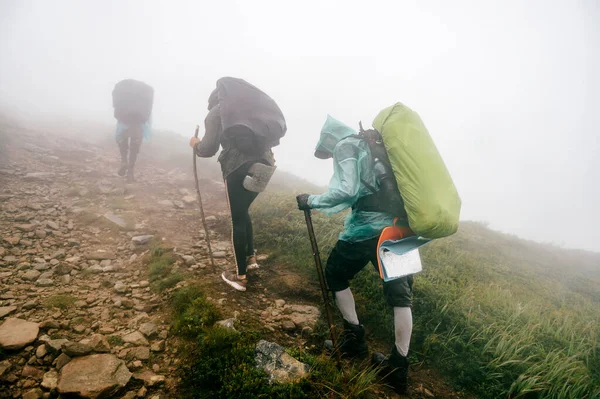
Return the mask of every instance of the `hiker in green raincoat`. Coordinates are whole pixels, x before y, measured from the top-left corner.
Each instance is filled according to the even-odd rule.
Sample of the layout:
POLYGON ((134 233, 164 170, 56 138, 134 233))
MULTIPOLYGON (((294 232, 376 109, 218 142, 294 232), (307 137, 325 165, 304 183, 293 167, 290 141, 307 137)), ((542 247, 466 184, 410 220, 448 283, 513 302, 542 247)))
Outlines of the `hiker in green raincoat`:
MULTIPOLYGON (((373 209, 373 188, 378 189, 379 185, 368 145, 365 140, 359 137, 353 129, 329 116, 321 132, 320 139, 315 152, 315 157, 323 159, 333 158, 334 173, 326 193, 319 195, 301 194, 297 196, 298 207, 302 210, 318 209, 329 215, 352 208, 345 220, 344 229, 328 258, 325 270, 325 276, 329 289, 334 292, 335 302, 344 319, 344 330, 337 348, 332 348, 331 340, 325 343, 330 349, 338 349, 345 357, 356 358, 364 358, 368 353, 364 327, 360 323, 356 312, 355 301, 349 286, 349 281, 370 262, 377 268, 377 248, 379 236, 384 228, 394 223, 394 218, 391 214, 373 209)), ((412 317, 411 308, 413 275, 383 283, 383 289, 386 300, 394 308, 395 344, 388 359, 381 354, 374 354, 373 360, 382 365, 389 382, 398 393, 406 393, 407 389, 408 361, 407 357, 412 329, 412 317)))

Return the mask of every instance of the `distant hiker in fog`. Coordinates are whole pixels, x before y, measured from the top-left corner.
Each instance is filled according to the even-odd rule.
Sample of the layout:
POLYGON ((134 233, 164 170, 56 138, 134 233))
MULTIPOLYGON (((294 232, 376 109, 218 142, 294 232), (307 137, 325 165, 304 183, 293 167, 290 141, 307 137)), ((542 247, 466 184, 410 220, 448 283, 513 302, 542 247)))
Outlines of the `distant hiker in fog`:
POLYGON ((236 270, 223 272, 221 276, 226 283, 238 291, 246 291, 248 282, 246 272, 259 267, 256 261, 253 239, 253 230, 249 212, 249 207, 261 191, 265 189, 275 169, 275 161, 271 148, 279 144, 279 140, 285 135, 287 129, 284 117, 278 106, 268 95, 242 79, 226 77, 217 80, 217 88, 210 94, 208 108, 209 112, 205 120, 205 134, 202 140, 194 137, 190 138, 190 144, 198 157, 212 157, 223 147, 218 158, 225 182, 226 191, 232 218, 232 231, 236 270))
MULTIPOLYGON (((331 341, 326 341, 326 346, 331 350, 339 350, 343 356, 351 358, 363 358, 369 355, 364 328, 359 322, 353 295, 349 287, 349 281, 370 262, 377 268, 377 253, 378 241, 383 229, 394 224, 394 216, 386 210, 378 198, 377 192, 381 189, 377 180, 373 157, 366 140, 356 135, 354 130, 329 116, 322 130, 314 156, 321 159, 333 158, 334 173, 327 192, 321 195, 301 194, 297 196, 298 207, 302 210, 318 209, 330 215, 352 207, 345 221, 344 229, 328 258, 324 272, 328 287, 334 294, 336 304, 343 317, 344 330, 337 343, 338 347, 334 349, 331 341)), ((395 343, 388 359, 377 353, 373 360, 382 365, 389 382, 398 393, 405 393, 407 389, 408 363, 407 357, 412 330, 412 315, 411 310, 413 275, 383 283, 383 293, 388 303, 394 309, 395 343)))
POLYGON ((126 79, 116 84, 112 94, 113 99, 114 115, 117 120, 116 137, 120 152, 121 158, 121 165, 118 171, 119 176, 127 176, 127 182, 134 182, 134 167, 143 139, 148 139, 151 134, 151 117, 153 102, 154 91, 152 87, 140 81, 130 79, 126 79))

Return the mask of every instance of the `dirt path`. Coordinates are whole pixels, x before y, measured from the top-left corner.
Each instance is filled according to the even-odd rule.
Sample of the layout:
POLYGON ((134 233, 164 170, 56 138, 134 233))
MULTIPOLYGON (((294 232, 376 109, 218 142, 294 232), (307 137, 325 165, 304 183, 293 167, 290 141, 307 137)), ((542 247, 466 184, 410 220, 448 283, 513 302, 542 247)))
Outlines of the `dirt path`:
MULTIPOLYGON (((219 273, 232 265, 232 250, 229 238, 229 220, 222 183, 209 179, 201 181, 217 270, 211 268, 203 238, 191 174, 167 165, 153 164, 148 155, 140 161, 137 183, 127 185, 115 173, 118 166, 116 149, 52 136, 20 132, 20 140, 9 143, 0 162, 0 324, 0 346, 4 346, 4 360, 0 362, 0 397, 49 398, 72 392, 91 397, 101 391, 115 397, 176 398, 177 344, 170 335, 163 293, 151 289, 146 262, 150 243, 136 244, 142 236, 153 236, 152 243, 161 242, 178 254, 174 268, 186 277, 178 286, 197 281, 226 317, 264 333, 267 338, 283 345, 311 347, 309 337, 318 315, 319 291, 285 265, 263 267, 249 275, 250 289, 245 293, 235 292, 221 281, 219 273)), ((413 375, 413 385, 421 388, 413 397, 462 398, 438 382, 434 372, 423 370, 413 375)))

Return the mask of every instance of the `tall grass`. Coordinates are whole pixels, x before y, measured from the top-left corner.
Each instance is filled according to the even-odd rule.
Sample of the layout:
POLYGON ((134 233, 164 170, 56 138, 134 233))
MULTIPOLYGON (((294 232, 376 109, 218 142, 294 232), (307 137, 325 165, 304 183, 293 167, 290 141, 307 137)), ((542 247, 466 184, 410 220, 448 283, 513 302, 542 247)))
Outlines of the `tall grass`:
MULTIPOLYGON (((463 223, 458 233, 452 237, 436 241, 421 249, 424 271, 416 277, 414 289, 414 328, 412 344, 413 357, 436 366, 460 388, 469 390, 482 398, 536 398, 571 399, 600 398, 600 255, 565 250, 521 240, 515 237, 491 231, 479 223, 463 223)), ((259 197, 252 210, 256 228, 257 247, 275 251, 275 262, 285 262, 312 277, 313 284, 318 284, 313 270, 312 255, 302 213, 296 209, 292 193, 271 193, 259 197)), ((368 266, 353 281, 359 316, 367 328, 371 327, 371 338, 385 345, 393 343, 392 315, 383 298, 380 279, 368 266)), ((313 211, 315 227, 324 261, 342 226, 342 216, 327 218, 313 211)))

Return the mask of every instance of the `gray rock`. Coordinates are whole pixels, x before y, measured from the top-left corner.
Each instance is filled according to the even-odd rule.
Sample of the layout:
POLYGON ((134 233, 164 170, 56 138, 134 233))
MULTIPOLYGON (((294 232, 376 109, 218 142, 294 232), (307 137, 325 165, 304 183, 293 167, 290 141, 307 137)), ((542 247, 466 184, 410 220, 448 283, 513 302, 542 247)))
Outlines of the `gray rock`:
POLYGON ((1 307, 0 308, 0 319, 1 319, 13 312, 18 308, 15 306, 3 306, 1 307))
POLYGON ((290 320, 284 320, 281 324, 283 330, 290 332, 296 330, 296 325, 290 320))
POLYGON ((88 343, 94 352, 99 352, 101 353, 110 352, 111 346, 110 348, 110 344, 105 336, 101 334, 95 334, 90 337, 90 338, 88 343))
POLYGON ((39 332, 38 323, 35 323, 16 318, 8 318, 0 327, 0 347, 7 350, 18 350, 35 341, 39 332))
POLYGON ((143 245, 151 241, 151 239, 155 236, 153 235, 143 235, 139 236, 136 236, 132 237, 132 242, 137 245, 143 245))
POLYGON ((150 344, 147 340, 138 330, 134 332, 126 335, 122 337, 124 342, 130 343, 137 346, 147 346, 150 344))
POLYGON ((46 226, 54 230, 59 230, 59 225, 56 223, 52 221, 47 221, 46 224, 46 226))
POLYGON ((142 370, 144 371, 137 372, 133 374, 133 378, 137 380, 143 381, 144 385, 152 387, 161 385, 166 381, 165 376, 158 375, 148 370, 142 370))
POLYGON ((41 344, 43 345, 39 345, 36 350, 36 357, 41 359, 42 358, 46 356, 48 352, 46 348, 45 344, 41 344))
POLYGON ((58 375, 57 371, 53 370, 51 370, 44 374, 43 379, 41 385, 44 388, 51 391, 57 388, 58 384, 58 375))
POLYGON ((51 279, 45 278, 41 278, 36 281, 36 285, 42 287, 49 287, 54 285, 54 281, 51 279))
POLYGON ((158 201, 158 205, 164 206, 167 207, 174 207, 174 205, 172 201, 170 200, 160 200, 162 201, 158 201))
POLYGON ((80 342, 66 342, 61 346, 63 353, 71 357, 85 356, 89 354, 93 351, 90 345, 84 344, 80 342))
POLYGON ((58 275, 60 276, 69 274, 73 269, 73 265, 70 264, 65 262, 61 262, 54 268, 54 272, 58 275))
POLYGON ((113 355, 107 354, 96 354, 74 359, 63 367, 60 373, 58 384, 58 392, 63 395, 77 395, 81 397, 93 399, 100 398, 111 397, 121 389, 126 386, 132 375, 123 362, 113 355))
POLYGON ((188 195, 187 195, 182 198, 182 202, 187 205, 191 205, 196 204, 197 198, 196 200, 196 196, 188 195))
POLYGON ((308 365, 298 361, 285 352, 284 348, 277 344, 263 340, 260 340, 256 347, 255 352, 256 367, 262 369, 268 374, 270 383, 274 382, 285 383, 295 382, 304 377, 308 374, 309 369, 308 365))
POLYGON ((56 358, 55 362, 55 366, 58 371, 59 371, 67 364, 72 360, 69 356, 63 353, 62 353, 56 358))
POLYGON ((36 270, 28 270, 21 275, 22 278, 29 281, 34 281, 38 279, 41 274, 42 273, 36 270))
POLYGON ((150 357, 150 347, 140 346, 138 347, 126 348, 119 353, 119 358, 125 358, 128 360, 148 360, 150 357))
POLYGON ((69 339, 54 339, 46 342, 46 346, 48 350, 52 353, 57 353, 61 351, 62 347, 62 345, 70 341, 67 340, 69 339))
POLYGON ((36 229, 37 225, 32 223, 30 224, 20 224, 13 226, 17 229, 21 231, 28 232, 34 231, 36 229))
POLYGON ((123 294, 129 292, 130 289, 128 285, 127 285, 121 281, 117 281, 114 286, 114 291, 117 293, 123 294))
POLYGON ((152 338, 157 335, 158 329, 157 325, 153 323, 147 322, 149 323, 144 323, 140 325, 139 330, 143 335, 149 338, 152 338))
POLYGON ((11 361, 5 360, 0 362, 0 378, 4 376, 10 370, 12 366, 10 362, 11 361))
POLYGON ((184 261, 186 265, 194 265, 196 262, 195 258, 193 256, 189 255, 183 255, 182 258, 184 261))
POLYGON ((90 260, 94 260, 115 259, 116 257, 114 253, 104 250, 97 250, 86 254, 86 258, 90 260))
POLYGON ((215 259, 226 258, 226 254, 227 255, 225 251, 215 251, 217 252, 213 252, 213 256, 215 259))
POLYGON ((153 342, 150 349, 151 349, 152 352, 161 352, 165 350, 165 342, 164 340, 160 340, 162 341, 153 342))
POLYGON ((235 322, 235 319, 233 318, 229 318, 231 319, 220 320, 222 321, 217 321, 216 324, 228 329, 236 331, 234 326, 235 322))

